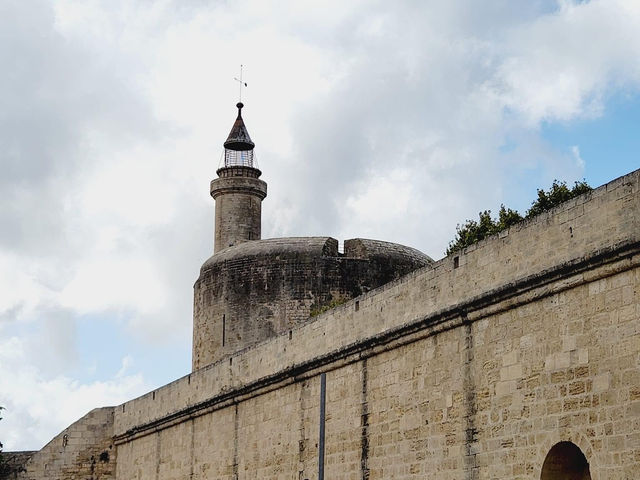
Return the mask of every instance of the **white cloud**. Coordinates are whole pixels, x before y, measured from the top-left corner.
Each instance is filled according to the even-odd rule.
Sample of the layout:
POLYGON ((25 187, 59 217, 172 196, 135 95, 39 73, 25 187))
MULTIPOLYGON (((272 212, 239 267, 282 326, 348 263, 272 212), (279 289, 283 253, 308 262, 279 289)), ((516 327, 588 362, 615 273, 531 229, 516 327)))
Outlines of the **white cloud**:
POLYGON ((121 368, 120 369, 116 374, 116 378, 120 378, 124 377, 126 373, 131 367, 134 363, 133 357, 130 355, 126 355, 126 356, 122 358, 121 368))
POLYGON ((125 309, 134 309, 143 313, 160 310, 163 306, 166 295, 164 290, 165 284, 158 276, 151 259, 145 259, 141 254, 140 258, 135 256, 118 258, 111 257, 106 259, 90 258, 77 267, 75 276, 60 293, 59 298, 61 305, 75 310, 81 313, 92 313, 108 310, 114 307, 125 309))
POLYGON ((536 126, 540 121, 556 120, 567 121, 575 118, 599 116, 602 112, 604 98, 612 89, 626 86, 637 90, 640 79, 640 45, 638 29, 640 22, 640 8, 637 3, 620 0, 594 1, 588 2, 561 1, 559 11, 554 14, 544 16, 525 26, 520 25, 506 35, 506 54, 497 72, 497 89, 506 106, 520 113, 528 124, 536 126))
POLYGON ((62 375, 48 377, 31 365, 30 357, 34 354, 27 349, 24 341, 15 337, 0 341, 0 402, 5 408, 2 423, 3 436, 2 441, 6 451, 26 449, 40 448, 63 428, 76 420, 93 408, 119 404, 128 399, 141 394, 149 389, 141 375, 119 375, 112 379, 87 383, 82 383, 62 375))
POLYGON ((0 316, 13 309, 33 309, 37 300, 50 297, 50 291, 38 281, 34 265, 22 258, 0 251, 0 289, 3 293, 0 297, 0 316))
POLYGON ((574 158, 575 162, 578 167, 582 169, 585 167, 585 163, 580 154, 580 151, 579 146, 575 145, 571 147, 571 152, 574 158))

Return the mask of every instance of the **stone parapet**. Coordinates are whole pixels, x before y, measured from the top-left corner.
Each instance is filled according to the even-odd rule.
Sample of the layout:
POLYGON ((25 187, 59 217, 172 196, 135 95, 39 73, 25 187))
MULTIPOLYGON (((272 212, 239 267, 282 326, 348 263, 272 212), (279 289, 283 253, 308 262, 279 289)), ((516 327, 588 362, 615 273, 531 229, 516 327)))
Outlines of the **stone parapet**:
MULTIPOLYGON (((350 301, 287 332, 197 371, 153 392, 117 407, 115 418, 115 434, 118 442, 124 442, 191 417, 201 415, 239 401, 315 374, 322 368, 339 368, 339 361, 353 362, 365 356, 453 328, 463 326, 517 307, 526 312, 525 304, 586 285, 596 285, 609 277, 638 268, 640 243, 640 171, 636 171, 477 244, 350 301)), ((518 371, 505 360, 502 383, 494 386, 496 393, 517 387, 518 371)), ((564 355, 560 352, 548 357, 550 371, 572 363, 574 354, 564 355)), ((575 362, 581 359, 577 352, 575 362)))
POLYGON ((221 195, 227 193, 243 193, 255 195, 257 197, 262 200, 267 196, 267 183, 254 176, 227 176, 217 178, 211 181, 210 188, 210 193, 213 198, 216 199, 221 195))

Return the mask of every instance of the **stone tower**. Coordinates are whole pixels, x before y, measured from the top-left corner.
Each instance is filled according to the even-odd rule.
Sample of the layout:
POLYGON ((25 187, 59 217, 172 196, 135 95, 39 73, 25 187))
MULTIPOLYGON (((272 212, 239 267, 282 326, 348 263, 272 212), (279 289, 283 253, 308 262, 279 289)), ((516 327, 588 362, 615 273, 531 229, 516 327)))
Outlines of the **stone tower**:
POLYGON ((228 247, 236 245, 249 240, 259 240, 261 236, 261 203, 267 193, 267 183, 259 179, 261 171, 254 166, 254 144, 251 139, 242 118, 241 111, 244 105, 240 102, 236 105, 238 109, 238 116, 224 145, 224 166, 217 170, 218 177, 210 182, 210 193, 215 201, 215 222, 214 253, 228 247))
POLYGON ((215 230, 214 253, 202 266, 194 288, 193 353, 192 366, 195 371, 268 339, 286 332, 307 321, 311 316, 432 263, 432 259, 417 250, 392 243, 365 239, 344 240, 344 252, 339 252, 337 240, 329 237, 292 237, 261 240, 261 202, 266 196, 267 184, 259 178, 261 173, 254 161, 254 146, 241 115, 243 104, 238 102, 238 116, 224 145, 225 150, 224 165, 217 170, 218 177, 211 182, 210 192, 215 201, 215 230))

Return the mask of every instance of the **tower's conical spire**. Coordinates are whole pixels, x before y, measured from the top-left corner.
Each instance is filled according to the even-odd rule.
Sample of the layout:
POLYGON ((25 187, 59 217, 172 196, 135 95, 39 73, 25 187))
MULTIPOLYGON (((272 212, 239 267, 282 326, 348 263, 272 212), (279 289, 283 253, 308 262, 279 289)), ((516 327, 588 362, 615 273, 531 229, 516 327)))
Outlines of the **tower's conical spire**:
POLYGON ((252 150, 255 146, 250 137, 241 114, 241 111, 244 106, 242 102, 237 103, 238 115, 227 139, 224 144, 225 149, 228 149, 236 151, 248 150, 252 150))
POLYGON ((224 168, 229 167, 241 166, 255 168, 254 161, 254 154, 253 150, 255 146, 250 137, 242 117, 241 111, 244 106, 242 102, 237 103, 238 115, 227 139, 224 143, 225 153, 224 164, 224 168))

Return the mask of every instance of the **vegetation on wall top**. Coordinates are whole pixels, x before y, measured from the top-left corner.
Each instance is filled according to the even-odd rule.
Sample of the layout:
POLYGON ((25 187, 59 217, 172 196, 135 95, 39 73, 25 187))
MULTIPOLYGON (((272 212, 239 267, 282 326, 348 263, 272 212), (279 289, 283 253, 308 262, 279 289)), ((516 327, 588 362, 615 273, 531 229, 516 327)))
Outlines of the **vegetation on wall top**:
POLYGON ((487 237, 500 232, 521 221, 530 218, 550 209, 570 199, 592 190, 586 181, 576 182, 570 189, 564 181, 554 180, 548 191, 537 189, 537 198, 527 211, 524 217, 516 211, 501 205, 497 219, 492 218, 490 209, 480 212, 478 221, 474 220, 468 220, 462 225, 458 224, 456 228, 456 235, 449 245, 445 254, 449 255, 473 244, 487 237))
POLYGON ((328 304, 324 305, 312 305, 310 312, 310 317, 314 317, 319 315, 329 310, 334 308, 347 302, 349 300, 346 298, 341 298, 336 298, 331 300, 328 304))

